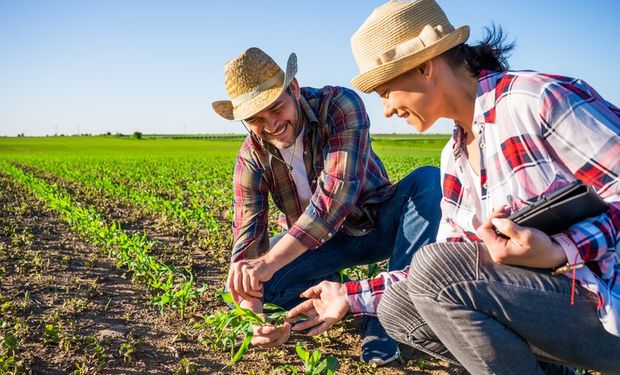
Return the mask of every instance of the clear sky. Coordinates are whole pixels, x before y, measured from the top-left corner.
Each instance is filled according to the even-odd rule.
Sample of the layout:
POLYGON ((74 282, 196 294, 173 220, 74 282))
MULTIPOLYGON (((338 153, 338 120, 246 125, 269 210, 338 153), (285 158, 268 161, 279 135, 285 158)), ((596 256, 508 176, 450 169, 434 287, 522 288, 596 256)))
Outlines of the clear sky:
MULTIPOLYGON (((291 51, 297 52, 299 69, 298 78, 302 86, 347 85, 358 72, 350 48, 350 37, 376 6, 384 2, 379 0, 249 1, 161 0, 0 0, 0 135, 30 135, 120 132, 171 133, 241 133, 241 123, 223 121, 210 109, 212 101, 226 98, 223 81, 223 65, 247 47, 256 46, 270 54, 282 67, 291 51)), ((582 78, 592 85, 610 102, 620 106, 620 50, 618 42, 620 35, 620 1, 614 0, 537 0, 438 0, 455 26, 471 25, 470 43, 478 41, 485 25, 500 24, 517 45, 510 62, 513 69, 530 69, 582 78)), ((375 133, 415 132, 400 119, 384 119, 377 95, 363 94, 375 133)), ((451 124, 443 120, 430 132, 449 132, 451 124)))

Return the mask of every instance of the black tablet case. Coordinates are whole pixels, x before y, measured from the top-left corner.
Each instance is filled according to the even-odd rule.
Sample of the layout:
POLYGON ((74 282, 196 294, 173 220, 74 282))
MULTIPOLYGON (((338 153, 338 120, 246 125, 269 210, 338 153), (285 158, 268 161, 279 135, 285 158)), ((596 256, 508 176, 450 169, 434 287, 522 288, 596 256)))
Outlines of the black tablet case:
MULTIPOLYGON (((519 210, 507 217, 518 225, 526 227, 532 227, 541 230, 549 235, 558 233, 579 222, 587 218, 600 215, 608 210, 608 204, 592 189, 579 180, 577 180, 553 192, 548 197, 543 197, 531 205, 519 210)), ((502 237, 509 238, 500 232, 494 227, 495 232, 502 237)))

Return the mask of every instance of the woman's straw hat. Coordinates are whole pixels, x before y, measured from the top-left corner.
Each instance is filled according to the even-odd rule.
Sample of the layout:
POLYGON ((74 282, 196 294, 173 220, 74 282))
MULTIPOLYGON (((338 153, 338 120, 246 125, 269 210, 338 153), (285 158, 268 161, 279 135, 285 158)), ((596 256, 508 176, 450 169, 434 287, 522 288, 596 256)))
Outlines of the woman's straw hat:
POLYGON ((239 56, 225 65, 225 86, 230 100, 216 101, 211 104, 217 114, 228 120, 242 120, 252 116, 271 105, 287 88, 297 72, 297 59, 295 53, 291 53, 287 61, 286 73, 279 67, 271 57, 258 48, 253 47, 246 50, 239 56))
POLYGON ((351 42, 353 53, 361 73, 352 82, 353 86, 366 93, 370 92, 378 86, 419 65, 457 45, 465 42, 469 36, 469 27, 465 26, 455 29, 451 24, 443 11, 434 0, 418 0, 414 1, 391 1, 377 8, 373 12, 352 37, 351 42))

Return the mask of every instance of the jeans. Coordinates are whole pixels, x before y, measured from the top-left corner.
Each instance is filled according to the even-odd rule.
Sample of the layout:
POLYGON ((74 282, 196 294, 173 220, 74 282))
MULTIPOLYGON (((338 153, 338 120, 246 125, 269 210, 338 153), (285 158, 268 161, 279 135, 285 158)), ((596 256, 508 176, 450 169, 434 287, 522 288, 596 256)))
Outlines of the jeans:
POLYGON ((585 368, 609 374, 620 374, 620 337, 609 334, 598 320, 596 309, 599 297, 577 284, 575 288, 575 304, 570 304, 571 280, 564 276, 551 276, 550 271, 497 264, 491 259, 485 246, 479 243, 438 243, 424 247, 414 256, 408 278, 393 285, 384 295, 379 305, 378 316, 389 335, 399 341, 441 358, 459 362, 472 374, 574 374, 573 370, 567 366, 585 368))
POLYGON ((392 197, 379 205, 375 228, 364 236, 351 236, 340 232, 317 249, 309 250, 275 273, 271 279, 264 284, 264 302, 270 302, 289 309, 302 301, 299 294, 323 280, 339 281, 338 271, 352 266, 372 263, 389 258, 389 269, 401 269, 409 264, 415 251, 425 245, 435 241, 437 231, 441 215, 439 202, 441 198, 439 171, 437 167, 420 167, 397 183, 396 191, 392 197))

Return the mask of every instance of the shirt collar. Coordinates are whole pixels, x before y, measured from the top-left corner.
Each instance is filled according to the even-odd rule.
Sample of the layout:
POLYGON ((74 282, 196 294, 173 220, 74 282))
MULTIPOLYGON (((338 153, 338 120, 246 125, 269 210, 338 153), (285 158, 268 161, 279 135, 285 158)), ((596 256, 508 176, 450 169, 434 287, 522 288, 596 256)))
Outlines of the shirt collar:
MULTIPOLYGON (((497 81, 503 74, 503 72, 496 72, 485 70, 481 71, 478 81, 477 94, 474 106, 473 123, 483 123, 487 124, 495 122, 495 99, 496 97, 495 88, 497 81)), ((455 123, 452 136, 454 141, 453 146, 453 154, 455 159, 457 159, 461 156, 464 138, 463 129, 455 123)))

